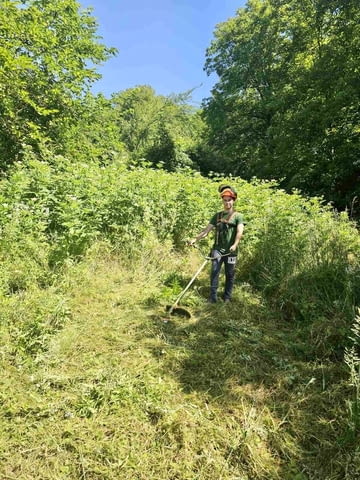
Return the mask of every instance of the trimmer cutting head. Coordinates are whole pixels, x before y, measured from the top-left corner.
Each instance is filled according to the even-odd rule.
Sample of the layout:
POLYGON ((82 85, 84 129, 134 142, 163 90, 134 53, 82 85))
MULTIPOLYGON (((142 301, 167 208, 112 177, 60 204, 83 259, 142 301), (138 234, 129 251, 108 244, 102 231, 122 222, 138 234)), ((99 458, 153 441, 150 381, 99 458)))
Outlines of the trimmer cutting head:
POLYGON ((168 314, 172 316, 174 315, 183 317, 189 319, 191 318, 191 314, 187 309, 183 307, 167 305, 166 307, 166 311, 170 313, 168 314))
POLYGON ((167 306, 165 310, 169 312, 169 315, 177 315, 182 316, 186 318, 191 318, 191 313, 186 309, 182 307, 179 307, 178 305, 180 301, 186 292, 190 287, 196 278, 205 266, 209 260, 209 258, 206 258, 202 265, 199 268, 185 288, 180 294, 173 305, 171 306, 167 306))

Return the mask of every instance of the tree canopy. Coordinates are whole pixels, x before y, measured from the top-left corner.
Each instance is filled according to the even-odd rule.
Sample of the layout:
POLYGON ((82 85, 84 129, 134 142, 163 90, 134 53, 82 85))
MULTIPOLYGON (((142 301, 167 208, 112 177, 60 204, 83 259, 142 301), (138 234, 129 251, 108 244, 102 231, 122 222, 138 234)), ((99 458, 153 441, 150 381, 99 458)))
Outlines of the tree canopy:
POLYGON ((359 192, 360 164, 360 135, 359 108, 360 92, 358 55, 360 43, 360 9, 357 0, 319 0, 299 2, 295 0, 249 0, 246 7, 238 10, 236 16, 218 26, 213 41, 208 49, 205 68, 208 73, 216 72, 219 77, 210 97, 204 103, 205 118, 209 126, 209 142, 222 161, 224 171, 245 177, 276 178, 282 180, 282 185, 290 189, 296 187, 307 193, 324 195, 341 207, 346 207, 359 192))
POLYGON ((312 195, 321 195, 341 209, 352 207, 360 196, 360 93, 359 70, 360 32, 360 8, 357 0, 249 0, 245 8, 240 8, 234 17, 216 27, 213 40, 206 53, 205 71, 218 74, 218 81, 199 111, 189 105, 190 92, 169 96, 158 95, 150 85, 137 85, 107 97, 90 94, 90 87, 100 76, 95 67, 117 51, 102 44, 97 34, 97 23, 90 9, 82 9, 76 0, 0 0, 0 170, 4 170, 16 160, 20 160, 27 146, 40 153, 44 145, 54 153, 65 155, 75 161, 108 163, 119 159, 127 166, 150 165, 174 171, 184 168, 198 169, 206 176, 212 171, 249 178, 275 179, 289 191, 295 188, 312 195))
POLYGON ((198 113, 190 106, 186 102, 188 94, 173 95, 168 97, 156 94, 150 86, 145 85, 132 88, 113 94, 111 98, 111 103, 114 110, 114 116, 121 141, 125 144, 132 160, 136 164, 143 161, 147 161, 152 165, 163 165, 167 170, 172 171, 184 167, 194 167, 193 154, 204 125, 198 113))
POLYGON ((22 0, 0 0, 0 155, 2 168, 14 159, 24 144, 37 145, 40 141, 49 140, 56 142, 61 122, 71 117, 74 101, 82 95, 99 76, 94 66, 104 61, 116 51, 98 42, 96 21, 89 10, 81 10, 79 3, 74 0, 22 0))

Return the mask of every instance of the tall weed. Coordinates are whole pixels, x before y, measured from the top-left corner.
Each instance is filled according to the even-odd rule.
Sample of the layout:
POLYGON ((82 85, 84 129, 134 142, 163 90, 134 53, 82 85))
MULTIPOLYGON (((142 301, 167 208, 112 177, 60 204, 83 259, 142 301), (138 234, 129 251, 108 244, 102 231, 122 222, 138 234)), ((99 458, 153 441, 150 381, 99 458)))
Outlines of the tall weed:
POLYGON ((241 255, 240 276, 264 292, 268 299, 290 320, 314 321, 318 318, 331 318, 338 316, 348 321, 353 317, 356 304, 360 301, 359 281, 360 277, 360 240, 357 230, 348 219, 345 213, 339 214, 316 198, 306 199, 297 193, 289 196, 270 183, 256 184, 241 187, 239 201, 249 222, 247 226, 241 255))
MULTIPOLYGON (((81 258, 94 241, 102 238, 110 240, 115 248, 130 257, 144 250, 153 237, 161 243, 170 241, 178 249, 184 247, 186 239, 192 236, 207 224, 212 214, 221 208, 217 190, 220 181, 230 181, 237 189, 239 194, 236 208, 243 213, 247 223, 239 254, 238 281, 248 282, 263 293, 273 307, 287 319, 313 324, 314 328, 310 333, 317 348, 329 342, 342 346, 360 298, 360 242, 358 232, 345 213, 339 214, 316 198, 306 199, 298 191, 290 195, 280 190, 275 182, 245 182, 238 178, 209 180, 193 172, 168 173, 160 169, 141 168, 126 170, 123 163, 106 165, 74 163, 63 157, 52 157, 49 162, 40 161, 29 151, 24 162, 14 166, 7 179, 1 182, 0 189, 1 204, 0 215, 3 232, 8 231, 15 217, 19 246, 27 234, 35 238, 42 251, 42 265, 48 262, 51 267, 61 264, 67 258, 81 258), (320 334, 327 330, 325 337, 320 334)), ((11 234, 5 234, 2 251, 11 250, 11 234)), ((207 238, 202 245, 205 251, 210 245, 207 238)))
POLYGON ((348 404, 350 416, 350 430, 353 437, 359 436, 360 428, 360 310, 359 310, 354 322, 352 329, 351 341, 352 345, 346 349, 345 358, 346 364, 348 365, 350 374, 349 383, 353 390, 353 399, 349 400, 348 404))

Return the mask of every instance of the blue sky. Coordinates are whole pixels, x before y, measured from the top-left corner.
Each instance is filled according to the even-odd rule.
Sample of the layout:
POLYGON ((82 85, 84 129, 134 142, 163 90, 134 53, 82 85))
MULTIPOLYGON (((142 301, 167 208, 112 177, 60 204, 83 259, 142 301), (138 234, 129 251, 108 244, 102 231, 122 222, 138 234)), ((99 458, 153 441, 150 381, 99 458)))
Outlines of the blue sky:
POLYGON ((118 55, 97 69, 104 77, 96 83, 92 89, 94 93, 102 92, 107 97, 116 92, 139 85, 151 85, 157 94, 166 95, 173 93, 181 93, 198 86, 192 96, 194 105, 199 104, 203 98, 209 96, 211 87, 216 82, 216 75, 208 77, 203 70, 205 59, 205 50, 210 45, 216 25, 235 15, 237 9, 245 5, 245 0, 83 0, 79 0, 82 7, 93 7, 93 16, 97 18, 99 26, 98 33, 102 38, 102 42, 109 47, 117 47, 118 55))

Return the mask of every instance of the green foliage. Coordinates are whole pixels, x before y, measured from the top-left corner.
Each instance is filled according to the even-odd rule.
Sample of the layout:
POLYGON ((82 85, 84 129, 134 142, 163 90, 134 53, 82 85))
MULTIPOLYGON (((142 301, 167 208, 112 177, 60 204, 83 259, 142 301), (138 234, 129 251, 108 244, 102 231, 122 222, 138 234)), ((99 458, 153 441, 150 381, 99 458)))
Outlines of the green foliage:
POLYGON ((119 132, 119 137, 126 147, 134 164, 138 165, 145 161, 152 165, 160 165, 169 171, 175 171, 182 168, 193 166, 192 153, 199 141, 199 137, 203 128, 203 123, 198 113, 185 102, 188 98, 186 94, 166 97, 156 94, 150 86, 138 86, 112 95, 111 102, 114 112, 114 120, 119 132))
POLYGON ((48 269, 48 256, 50 248, 45 232, 47 221, 47 211, 32 194, 30 187, 31 180, 23 172, 17 171, 11 181, 3 180, 0 187, 0 260, 2 265, 0 279, 0 294, 10 294, 26 289, 32 285, 36 284, 40 286, 51 283, 52 274, 48 269))
MULTIPOLYGON (((355 197, 359 196, 358 184, 359 170, 359 116, 357 107, 360 93, 357 75, 357 52, 360 40, 358 1, 346 0, 307 2, 267 0, 250 0, 245 8, 238 10, 237 15, 217 27, 214 39, 207 51, 206 69, 208 73, 216 72, 220 79, 205 103, 205 118, 209 126, 208 139, 215 155, 222 163, 222 171, 239 175, 249 179, 254 176, 270 179, 277 178, 288 191, 295 187, 313 195, 323 195, 341 208, 351 207, 355 197)), ((202 170, 207 171, 211 168, 205 159, 202 170)))
POLYGON ((198 176, 194 177, 190 174, 180 174, 172 175, 161 170, 149 169, 126 170, 122 161, 106 165, 73 163, 61 156, 54 156, 47 152, 48 162, 40 161, 29 151, 23 161, 12 168, 7 180, 2 181, 0 192, 6 200, 3 215, 3 226, 10 225, 10 220, 16 217, 20 207, 19 234, 32 231, 49 242, 51 263, 60 261, 69 256, 75 257, 82 254, 95 238, 104 236, 132 252, 138 252, 153 233, 162 241, 171 239, 179 246, 183 245, 189 232, 199 228, 205 217, 210 216, 210 208, 216 201, 208 203, 207 196, 202 198, 198 193, 212 190, 210 182, 198 176))
POLYGON ((111 101, 106 99, 100 94, 96 96, 88 94, 74 104, 74 110, 73 115, 59 133, 55 148, 56 151, 75 161, 87 163, 93 162, 97 162, 105 165, 112 162, 127 164, 129 156, 124 144, 120 139, 121 133, 118 128, 115 109, 111 106, 111 101))
POLYGON ((349 421, 350 442, 358 442, 360 427, 360 321, 359 310, 357 317, 356 315, 352 331, 351 341, 352 345, 346 351, 345 360, 349 368, 350 376, 349 382, 353 390, 353 398, 348 400, 349 416, 350 423, 349 421))
MULTIPOLYGON (((247 223, 240 253, 238 279, 249 283, 261 291, 277 311, 289 321, 301 321, 309 326, 308 334, 316 355, 324 356, 341 355, 360 295, 359 238, 356 228, 349 221, 345 213, 339 214, 316 198, 307 199, 295 192, 290 195, 278 189, 275 182, 246 182, 236 178, 212 181, 190 172, 168 173, 161 169, 140 168, 127 170, 122 162, 105 165, 73 163, 60 156, 51 156, 51 164, 38 161, 29 151, 26 162, 14 166, 7 180, 2 181, 0 193, 4 199, 2 212, 4 256, 15 235, 20 238, 17 258, 11 257, 8 277, 3 276, 4 289, 13 291, 27 287, 26 274, 14 274, 19 271, 26 272, 21 266, 33 261, 38 268, 31 268, 30 283, 36 278, 39 284, 49 282, 51 277, 42 266, 62 264, 66 258, 80 258, 96 239, 106 238, 120 251, 126 252, 129 257, 138 256, 154 238, 163 243, 171 242, 177 250, 184 251, 186 241, 206 225, 212 214, 220 208, 217 190, 218 181, 232 182, 239 192, 237 209, 243 213, 247 223), (35 253, 30 255, 33 241, 35 253)), ((207 254, 211 239, 200 246, 207 254)))
MULTIPOLYGON (((239 185, 238 209, 243 212, 249 223, 246 230, 239 275, 261 290, 288 320, 314 321, 321 318, 318 333, 311 332, 321 343, 330 349, 326 354, 331 354, 332 346, 336 351, 346 336, 356 305, 359 300, 359 282, 360 266, 358 261, 360 244, 357 230, 349 221, 346 215, 333 212, 329 206, 325 206, 316 198, 306 199, 295 192, 291 195, 275 188, 273 183, 239 185), (327 335, 323 325, 327 323, 326 317, 330 323, 334 322, 334 330, 327 335)), ((318 353, 322 350, 318 344, 318 353)))
POLYGON ((94 71, 94 65, 105 61, 114 51, 99 43, 96 34, 97 25, 89 10, 81 10, 76 0, 55 0, 51 2, 43 0, 0 0, 0 62, 2 67, 0 73, 0 167, 5 168, 20 153, 25 143, 37 147, 44 139, 56 142, 64 121, 68 122, 71 117, 74 99, 80 97, 90 84, 100 76, 94 71))

